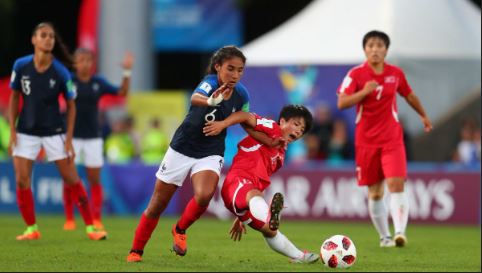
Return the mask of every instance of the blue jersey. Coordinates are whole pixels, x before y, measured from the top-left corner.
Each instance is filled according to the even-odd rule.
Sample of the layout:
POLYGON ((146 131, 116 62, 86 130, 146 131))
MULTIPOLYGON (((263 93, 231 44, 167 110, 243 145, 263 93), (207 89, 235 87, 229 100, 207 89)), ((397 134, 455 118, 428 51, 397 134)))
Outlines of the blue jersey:
POLYGON ((74 131, 74 138, 79 138, 86 139, 97 138, 101 136, 99 124, 98 102, 103 95, 108 94, 118 94, 119 87, 113 85, 108 82, 102 77, 98 76, 94 76, 87 82, 82 82, 74 75, 72 75, 74 87, 77 94, 76 103, 76 115, 74 131))
POLYGON ((39 73, 35 68, 33 60, 33 55, 30 55, 17 59, 14 64, 11 78, 10 87, 16 92, 21 92, 23 98, 24 104, 19 116, 17 127, 17 132, 37 136, 49 136, 57 134, 65 133, 65 123, 60 112, 58 98, 61 93, 66 100, 73 100, 76 96, 75 91, 73 90, 71 78, 67 68, 58 61, 54 59, 50 67, 44 73, 39 73))
MULTIPOLYGON (((189 112, 181 125, 176 131, 170 145, 172 149, 186 156, 197 158, 201 158, 213 155, 224 156, 225 144, 226 130, 216 136, 205 136, 202 130, 207 121, 222 120, 226 118, 232 113, 238 111, 245 111, 249 112, 249 95, 247 89, 240 83, 235 85, 233 93, 229 100, 223 100, 220 104, 215 107, 190 106, 189 112)), ((215 90, 219 88, 219 84, 217 80, 217 75, 207 75, 204 79, 193 92, 198 92, 206 96, 210 96, 215 90)))

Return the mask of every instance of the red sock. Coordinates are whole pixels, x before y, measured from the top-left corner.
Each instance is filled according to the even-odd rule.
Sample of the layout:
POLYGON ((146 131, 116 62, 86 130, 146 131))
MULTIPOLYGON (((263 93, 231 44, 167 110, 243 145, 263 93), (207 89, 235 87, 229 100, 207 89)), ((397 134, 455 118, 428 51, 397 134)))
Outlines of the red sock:
POLYGON ((16 191, 17 195, 17 203, 22 216, 24 220, 28 227, 29 226, 34 225, 36 222, 34 204, 34 200, 31 188, 25 189, 20 189, 18 187, 16 191))
POLYGON ((93 221, 91 212, 91 208, 89 202, 85 189, 82 182, 80 181, 79 181, 72 185, 71 184, 71 188, 73 193, 73 197, 81 215, 84 221, 85 225, 92 225, 93 221))
POLYGON ((145 246, 150 238, 152 233, 156 227, 158 223, 159 219, 159 217, 155 218, 148 218, 143 212, 139 222, 139 223, 135 232, 135 235, 132 246, 132 250, 134 250, 143 251, 145 246))
POLYGON ((64 207, 64 211, 66 218, 67 221, 73 221, 74 219, 74 204, 72 194, 72 190, 70 186, 69 186, 65 183, 63 183, 63 195, 64 207))
POLYGON ((103 196, 102 186, 99 182, 99 184, 91 184, 91 185, 90 189, 91 193, 92 213, 93 219, 101 221, 101 214, 102 210, 103 196))
POLYGON ((196 220, 200 218, 201 215, 205 212, 208 207, 209 206, 202 207, 198 205, 194 198, 192 198, 187 205, 182 214, 181 217, 177 223, 178 227, 183 230, 187 230, 196 220))

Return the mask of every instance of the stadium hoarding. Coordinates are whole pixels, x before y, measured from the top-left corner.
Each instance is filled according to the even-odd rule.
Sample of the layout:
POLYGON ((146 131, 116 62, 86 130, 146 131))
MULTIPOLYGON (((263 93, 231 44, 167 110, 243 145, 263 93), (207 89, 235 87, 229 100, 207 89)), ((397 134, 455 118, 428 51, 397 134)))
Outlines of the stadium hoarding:
MULTIPOLYGON (((285 193, 285 204, 286 208, 283 212, 283 219, 330 220, 343 220, 356 221, 369 219, 367 208, 366 188, 357 186, 354 174, 351 170, 333 168, 313 169, 302 169, 290 167, 280 170, 272 179, 272 184, 266 193, 267 198, 277 191, 285 193)), ((410 207, 410 221, 421 223, 459 224, 480 224, 481 193, 480 182, 480 171, 444 171, 435 169, 409 172, 409 178, 406 185, 410 207)), ((151 196, 158 166, 147 166, 140 163, 133 163, 128 165, 106 165, 102 171, 102 181, 105 191, 105 205, 104 209, 107 214, 126 215, 138 215, 144 210, 151 196)), ((39 163, 34 166, 33 181, 33 189, 37 212, 62 213, 62 182, 55 165, 39 163)), ((15 189, 15 177, 11 162, 2 162, 0 166, 0 213, 18 213, 15 189)), ((175 215, 180 213, 192 196, 191 182, 186 181, 185 185, 176 194, 163 215, 175 215)), ((224 219, 232 217, 226 209, 217 191, 208 209, 208 214, 224 219)), ((81 176, 85 177, 83 168, 79 168, 81 176)))

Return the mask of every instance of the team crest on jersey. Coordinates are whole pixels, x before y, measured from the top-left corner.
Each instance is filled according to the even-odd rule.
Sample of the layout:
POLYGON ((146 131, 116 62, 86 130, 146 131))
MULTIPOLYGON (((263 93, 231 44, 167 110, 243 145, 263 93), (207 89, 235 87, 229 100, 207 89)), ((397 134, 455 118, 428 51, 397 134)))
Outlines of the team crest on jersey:
POLYGON ((50 79, 49 82, 50 87, 51 89, 55 87, 56 81, 54 79, 50 79))
POLYGON ((384 82, 387 83, 395 83, 396 81, 396 77, 394 76, 387 76, 386 78, 385 76, 384 82))

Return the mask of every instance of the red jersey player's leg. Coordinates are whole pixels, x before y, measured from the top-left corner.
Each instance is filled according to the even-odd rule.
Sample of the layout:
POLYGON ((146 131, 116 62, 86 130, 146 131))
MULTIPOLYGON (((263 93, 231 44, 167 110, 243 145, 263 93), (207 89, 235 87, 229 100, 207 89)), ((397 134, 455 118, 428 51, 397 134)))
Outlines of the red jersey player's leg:
POLYGON ((393 221, 395 232, 394 241, 395 239, 396 246, 401 247, 405 246, 407 242, 407 238, 405 233, 408 222, 409 212, 409 203, 404 190, 404 186, 407 176, 407 172, 405 148, 402 144, 394 147, 384 148, 382 154, 382 163, 387 182, 389 193, 390 191, 390 212, 393 221))
POLYGON ((382 148, 371 148, 358 146, 356 149, 356 167, 358 182, 360 186, 368 186, 369 195, 368 198, 368 211, 372 222, 379 234, 380 240, 380 247, 392 247, 395 245, 393 241, 389 230, 388 213, 383 198, 384 180, 384 176, 381 157, 382 153, 382 148))

